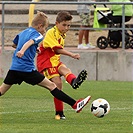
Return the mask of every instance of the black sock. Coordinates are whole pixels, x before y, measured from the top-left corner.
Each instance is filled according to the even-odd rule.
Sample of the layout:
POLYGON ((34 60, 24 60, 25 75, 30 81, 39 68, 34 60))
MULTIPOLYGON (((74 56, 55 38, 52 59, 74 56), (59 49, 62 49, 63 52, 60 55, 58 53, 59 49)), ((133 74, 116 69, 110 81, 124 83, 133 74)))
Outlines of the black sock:
POLYGON ((62 91, 57 88, 55 88, 55 89, 51 91, 51 94, 56 98, 70 105, 71 106, 73 106, 76 102, 76 101, 67 95, 62 91))
POLYGON ((60 115, 60 116, 64 115, 63 111, 56 111, 56 115, 60 115))
POLYGON ((1 97, 1 93, 0 91, 0 95, 1 97))

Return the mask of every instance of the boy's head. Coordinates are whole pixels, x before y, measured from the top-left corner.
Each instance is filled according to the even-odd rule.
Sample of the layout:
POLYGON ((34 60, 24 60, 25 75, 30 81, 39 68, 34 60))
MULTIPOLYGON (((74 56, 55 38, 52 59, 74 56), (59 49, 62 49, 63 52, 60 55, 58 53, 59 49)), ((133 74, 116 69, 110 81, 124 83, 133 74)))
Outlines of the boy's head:
POLYGON ((56 25, 59 30, 62 34, 66 33, 69 29, 71 25, 72 17, 70 13, 66 11, 62 11, 58 13, 56 19, 56 25))
POLYGON ((56 19, 57 22, 59 23, 63 21, 68 21, 72 20, 72 17, 70 13, 66 11, 62 11, 58 13, 56 19))
POLYGON ((42 34, 44 34, 46 30, 47 26, 48 28, 49 23, 48 18, 45 13, 38 11, 37 10, 37 14, 32 21, 31 26, 36 29, 36 30, 42 34))

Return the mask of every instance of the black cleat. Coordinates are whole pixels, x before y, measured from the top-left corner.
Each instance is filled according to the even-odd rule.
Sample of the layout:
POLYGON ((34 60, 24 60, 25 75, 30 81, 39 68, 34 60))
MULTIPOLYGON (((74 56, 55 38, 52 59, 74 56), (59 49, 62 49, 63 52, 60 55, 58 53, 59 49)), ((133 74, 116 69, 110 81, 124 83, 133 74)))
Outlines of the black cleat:
POLYGON ((87 71, 86 70, 82 70, 79 74, 77 78, 76 78, 72 81, 72 85, 73 89, 75 89, 79 88, 79 87, 84 81, 85 79, 86 81, 87 75, 87 71))

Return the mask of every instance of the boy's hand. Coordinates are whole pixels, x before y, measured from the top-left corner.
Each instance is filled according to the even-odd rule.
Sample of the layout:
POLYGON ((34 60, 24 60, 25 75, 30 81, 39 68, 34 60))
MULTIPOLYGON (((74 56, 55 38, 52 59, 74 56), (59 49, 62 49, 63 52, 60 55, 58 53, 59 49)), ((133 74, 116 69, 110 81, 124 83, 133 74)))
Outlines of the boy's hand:
POLYGON ((80 56, 78 53, 74 54, 74 52, 71 56, 72 58, 77 59, 79 60, 80 56))
POLYGON ((21 58, 24 54, 24 52, 22 52, 21 50, 17 52, 16 55, 17 57, 21 58))
POLYGON ((42 52, 41 51, 39 47, 38 46, 36 51, 38 54, 42 52))

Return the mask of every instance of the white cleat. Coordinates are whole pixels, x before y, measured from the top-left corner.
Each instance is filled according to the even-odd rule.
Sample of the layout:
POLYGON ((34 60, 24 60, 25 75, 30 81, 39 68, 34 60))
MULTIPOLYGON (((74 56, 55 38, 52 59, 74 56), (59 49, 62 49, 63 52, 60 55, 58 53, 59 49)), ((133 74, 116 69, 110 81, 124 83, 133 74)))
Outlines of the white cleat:
POLYGON ((74 108, 77 113, 79 113, 87 104, 90 100, 91 98, 91 96, 86 97, 85 99, 81 99, 76 102, 73 106, 73 110, 74 108))

